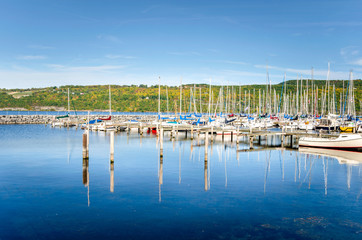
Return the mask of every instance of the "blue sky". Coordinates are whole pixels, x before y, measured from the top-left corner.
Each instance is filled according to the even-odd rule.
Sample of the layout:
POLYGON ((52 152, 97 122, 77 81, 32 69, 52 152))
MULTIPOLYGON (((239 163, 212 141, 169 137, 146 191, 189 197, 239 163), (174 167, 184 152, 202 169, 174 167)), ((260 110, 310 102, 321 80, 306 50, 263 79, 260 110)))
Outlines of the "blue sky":
POLYGON ((353 68, 354 78, 362 78, 362 1, 307 0, 301 1, 286 0, 260 1, 216 1, 212 0, 204 1, 114 1, 106 0, 98 1, 64 0, 60 1, 0 0, 0 88, 20 88, 67 85, 114 84, 157 84, 160 75, 162 84, 179 85, 181 78, 184 83, 201 83, 226 84, 250 84, 266 82, 266 64, 268 64, 271 83, 282 82, 285 71, 288 79, 296 79, 298 75, 310 79, 311 67, 314 67, 314 79, 326 79, 328 62, 331 62, 331 79, 348 79, 348 72, 353 68))

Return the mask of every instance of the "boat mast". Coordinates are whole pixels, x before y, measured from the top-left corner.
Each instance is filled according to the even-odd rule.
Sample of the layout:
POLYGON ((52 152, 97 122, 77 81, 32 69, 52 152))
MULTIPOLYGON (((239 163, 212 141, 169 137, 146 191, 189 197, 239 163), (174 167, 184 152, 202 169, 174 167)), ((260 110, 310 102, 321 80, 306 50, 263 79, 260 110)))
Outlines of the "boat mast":
POLYGON ((169 112, 169 108, 168 95, 168 88, 166 84, 166 99, 167 111, 167 115, 169 112))
POLYGON ((160 92, 161 94, 160 89, 160 76, 159 79, 159 90, 158 103, 158 115, 160 115, 160 92))
POLYGON ((111 115, 111 88, 109 84, 109 107, 110 117, 111 115))
POLYGON ((68 89, 68 115, 70 111, 70 98, 69 87, 68 89))
POLYGON ((180 86, 180 117, 182 113, 182 79, 181 77, 180 86))

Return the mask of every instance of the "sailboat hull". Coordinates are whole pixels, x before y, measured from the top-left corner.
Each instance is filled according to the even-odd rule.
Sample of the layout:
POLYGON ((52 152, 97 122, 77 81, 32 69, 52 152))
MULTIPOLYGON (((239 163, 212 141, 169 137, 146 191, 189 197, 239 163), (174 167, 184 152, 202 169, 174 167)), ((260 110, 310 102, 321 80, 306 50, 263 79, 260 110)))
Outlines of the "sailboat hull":
POLYGON ((312 138, 308 137, 302 138, 299 141, 299 147, 306 147, 321 148, 334 149, 341 150, 358 151, 362 151, 362 137, 358 135, 342 135, 335 139, 317 138, 312 138))

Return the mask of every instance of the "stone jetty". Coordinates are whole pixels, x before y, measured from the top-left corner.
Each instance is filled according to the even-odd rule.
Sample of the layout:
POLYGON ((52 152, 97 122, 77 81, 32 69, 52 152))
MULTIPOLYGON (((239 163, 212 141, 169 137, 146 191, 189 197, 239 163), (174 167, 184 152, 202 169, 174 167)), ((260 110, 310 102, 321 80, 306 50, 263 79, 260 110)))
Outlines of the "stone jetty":
MULTIPOLYGON (((55 115, 0 115, 0 125, 13 124, 49 124, 53 122, 57 116, 55 115)), ((146 121, 156 120, 158 116, 152 115, 112 115, 112 120, 118 122, 133 120, 146 121)), ((80 115, 76 116, 71 114, 70 118, 70 122, 75 123, 82 123, 86 122, 87 115, 80 115)), ((90 115, 90 119, 105 118, 109 116, 103 115, 90 115)))

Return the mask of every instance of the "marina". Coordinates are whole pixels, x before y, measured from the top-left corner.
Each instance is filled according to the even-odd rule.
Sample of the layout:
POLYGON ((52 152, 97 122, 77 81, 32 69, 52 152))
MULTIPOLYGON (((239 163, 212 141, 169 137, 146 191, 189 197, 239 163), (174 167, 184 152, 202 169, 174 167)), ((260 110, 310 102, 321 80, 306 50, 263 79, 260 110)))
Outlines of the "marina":
POLYGON ((62 240, 66 239, 187 240, 362 240, 362 2, 357 0, 341 1, 266 1, 207 0, 185 1, 90 1, 2 0, 0 4, 0 140, 0 240, 62 240))

